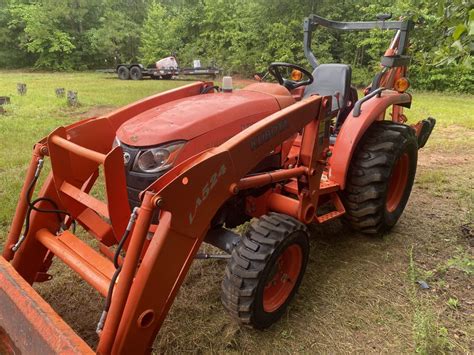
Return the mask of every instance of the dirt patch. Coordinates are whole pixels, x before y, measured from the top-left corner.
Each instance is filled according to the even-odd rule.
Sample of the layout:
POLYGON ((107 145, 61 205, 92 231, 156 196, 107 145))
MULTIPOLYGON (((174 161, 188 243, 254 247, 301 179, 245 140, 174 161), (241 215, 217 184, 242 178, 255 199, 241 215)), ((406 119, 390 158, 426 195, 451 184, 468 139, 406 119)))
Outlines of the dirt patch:
POLYGON ((91 107, 87 110, 79 112, 76 112, 70 115, 71 116, 75 118, 85 118, 98 117, 102 116, 111 112, 117 108, 116 106, 108 105, 99 105, 91 107))
POLYGON ((454 165, 458 166, 467 164, 471 163, 472 159, 471 154, 465 154, 451 153, 443 154, 435 153, 431 153, 426 155, 420 154, 418 162, 418 166, 421 167, 443 166, 444 167, 454 165))

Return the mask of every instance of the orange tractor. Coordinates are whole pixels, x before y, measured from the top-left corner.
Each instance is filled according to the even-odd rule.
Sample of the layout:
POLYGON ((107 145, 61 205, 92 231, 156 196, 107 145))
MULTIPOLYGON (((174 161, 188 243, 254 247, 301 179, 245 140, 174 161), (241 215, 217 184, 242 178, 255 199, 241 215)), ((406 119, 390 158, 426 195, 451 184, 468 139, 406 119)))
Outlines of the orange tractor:
POLYGON ((308 261, 309 246, 308 223, 321 224, 339 217, 353 228, 364 233, 382 233, 394 226, 402 213, 409 197, 415 176, 418 150, 426 143, 436 121, 430 118, 408 126, 402 109, 412 104, 406 77, 409 58, 406 54, 409 32, 413 26, 410 21, 388 21, 390 16, 381 16, 374 22, 334 22, 312 15, 304 21, 305 54, 315 70, 311 72, 297 65, 277 62, 267 68, 277 83, 259 82, 235 91, 226 84, 221 91, 213 82, 197 82, 144 99, 105 116, 87 119, 55 130, 36 144, 0 263, 0 339, 2 351, 87 353, 92 351, 30 286, 36 282, 45 282, 54 277, 47 272, 53 261, 59 259, 105 297, 104 312, 97 315, 98 353, 137 354, 150 352, 155 338, 192 262, 200 258, 228 259, 222 286, 222 303, 231 316, 240 322, 260 329, 268 327, 280 318, 299 287, 308 261), (351 67, 341 64, 318 64, 311 48, 311 34, 318 25, 339 30, 367 30, 378 28, 396 31, 394 38, 382 59, 381 70, 361 99, 351 84, 351 67), (34 191, 45 159, 50 161, 51 171, 39 191, 34 191), (76 224, 97 240, 94 248, 75 232, 76 224), (213 255, 198 253, 203 241, 224 251, 213 255), (252 220, 243 236, 234 232, 233 228, 252 220), (92 193, 94 187, 106 187, 103 196, 92 193))

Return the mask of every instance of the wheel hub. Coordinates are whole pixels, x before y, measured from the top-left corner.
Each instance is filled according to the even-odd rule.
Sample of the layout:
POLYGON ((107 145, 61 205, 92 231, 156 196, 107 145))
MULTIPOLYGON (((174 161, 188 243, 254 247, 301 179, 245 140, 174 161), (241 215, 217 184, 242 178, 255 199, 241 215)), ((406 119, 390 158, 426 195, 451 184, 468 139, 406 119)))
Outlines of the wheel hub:
POLYGON ((394 167, 392 173, 388 186, 386 202, 386 210, 391 213, 397 208, 402 198, 405 191, 408 179, 409 162, 409 158, 407 152, 399 158, 394 167))
POLYGON ((300 273, 303 259, 303 255, 300 245, 294 244, 285 249, 284 251, 279 257, 274 265, 272 271, 267 279, 263 294, 263 307, 266 312, 274 312, 283 305, 290 295, 294 287, 300 273))

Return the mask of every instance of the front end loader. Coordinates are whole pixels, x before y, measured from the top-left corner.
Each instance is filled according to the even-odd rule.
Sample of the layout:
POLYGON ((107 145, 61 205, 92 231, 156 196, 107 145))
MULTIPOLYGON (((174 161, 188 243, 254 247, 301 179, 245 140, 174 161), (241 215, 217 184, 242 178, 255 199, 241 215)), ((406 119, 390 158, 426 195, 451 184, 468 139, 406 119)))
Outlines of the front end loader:
POLYGON ((408 60, 406 53, 409 32, 413 27, 411 21, 389 21, 385 15, 372 22, 334 22, 312 15, 304 21, 305 54, 313 68, 311 72, 295 64, 277 62, 270 64, 269 73, 277 81, 251 84, 240 90, 220 90, 213 82, 197 82, 144 99, 101 117, 87 119, 55 130, 36 144, 0 263, 0 351, 34 353, 84 353, 93 352, 30 286, 37 282, 48 282, 53 276, 48 271, 53 261, 62 261, 104 297, 104 311, 97 315, 97 354, 138 354, 151 352, 154 340, 192 263, 197 259, 216 258, 228 260, 222 287, 222 303, 230 315, 239 322, 260 329, 267 328, 282 316, 302 281, 309 255, 309 223, 319 224, 339 218, 357 231, 376 234, 386 232, 396 224, 408 201, 416 170, 418 149, 426 143, 435 121, 429 118, 409 127, 402 109, 412 104, 406 77, 408 60), (351 84, 351 67, 340 64, 319 64, 311 50, 311 34, 319 26, 340 30, 366 30, 378 28, 396 31, 394 38, 382 60, 382 69, 360 99, 351 84), (35 187, 46 159, 52 167, 41 188, 35 187), (221 254, 203 254, 198 252, 203 242, 221 249, 221 254), (233 228, 251 220, 246 231, 240 236, 233 228), (96 242, 90 243, 85 234, 96 242))

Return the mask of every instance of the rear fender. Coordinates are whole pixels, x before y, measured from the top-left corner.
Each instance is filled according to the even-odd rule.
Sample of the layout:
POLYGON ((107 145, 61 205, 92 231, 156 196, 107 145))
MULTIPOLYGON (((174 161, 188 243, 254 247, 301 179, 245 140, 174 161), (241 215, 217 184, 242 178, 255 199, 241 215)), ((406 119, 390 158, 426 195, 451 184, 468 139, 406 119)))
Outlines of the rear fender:
POLYGON ((376 96, 366 101, 363 105, 360 114, 356 117, 353 110, 346 119, 338 135, 333 149, 332 156, 330 161, 329 178, 339 184, 342 190, 345 188, 346 178, 352 156, 360 140, 372 123, 377 120, 383 120, 387 109, 393 105, 407 104, 411 102, 411 96, 406 93, 400 93, 389 90, 384 90, 380 97, 376 96))

